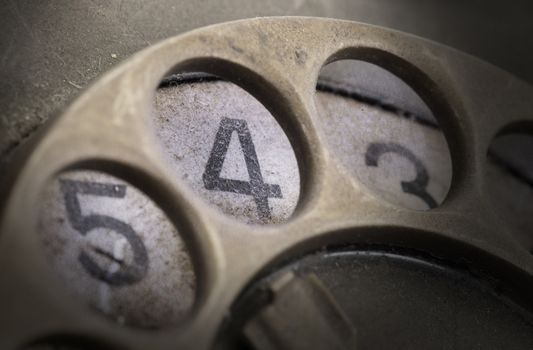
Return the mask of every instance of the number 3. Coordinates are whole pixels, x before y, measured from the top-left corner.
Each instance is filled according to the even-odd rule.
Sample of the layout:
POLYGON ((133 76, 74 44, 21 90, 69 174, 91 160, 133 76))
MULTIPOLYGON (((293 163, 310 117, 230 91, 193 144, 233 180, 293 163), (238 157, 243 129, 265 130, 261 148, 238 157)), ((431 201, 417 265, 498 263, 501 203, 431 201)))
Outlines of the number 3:
POLYGON ((395 153, 404 157, 410 161, 415 166, 417 177, 412 181, 402 181, 401 184, 403 192, 415 195, 421 199, 431 208, 435 208, 437 204, 433 197, 425 190, 429 182, 429 176, 425 167, 423 164, 410 150, 399 144, 393 143, 371 143, 368 147, 365 156, 365 164, 368 166, 372 166, 377 167, 379 158, 386 153, 395 153))
POLYGON ((97 228, 106 228, 112 230, 125 237, 132 249, 133 253, 133 265, 126 265, 121 261, 117 261, 111 254, 99 249, 95 249, 96 252, 119 263, 121 268, 117 271, 112 273, 107 272, 94 262, 88 254, 82 251, 79 257, 79 261, 89 274, 93 277, 114 286, 120 286, 132 284, 138 282, 146 275, 148 268, 148 255, 143 242, 130 225, 112 217, 104 215, 82 215, 79 200, 77 194, 81 194, 117 198, 125 198, 126 186, 122 185, 105 184, 92 182, 86 182, 67 180, 60 180, 60 186, 64 197, 68 218, 73 228, 85 236, 90 231, 97 228))

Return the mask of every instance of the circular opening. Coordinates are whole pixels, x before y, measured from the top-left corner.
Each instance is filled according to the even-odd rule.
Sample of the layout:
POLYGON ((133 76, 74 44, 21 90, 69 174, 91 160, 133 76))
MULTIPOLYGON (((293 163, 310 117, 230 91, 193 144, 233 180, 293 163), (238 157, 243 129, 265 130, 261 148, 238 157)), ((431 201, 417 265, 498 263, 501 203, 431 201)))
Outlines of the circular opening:
POLYGON ((450 187, 452 175, 452 163, 449 149, 444 134, 431 110, 410 86, 390 72, 374 64, 359 60, 341 60, 329 64, 323 67, 318 78, 315 100, 325 138, 332 152, 344 167, 375 195, 391 203, 408 209, 427 210, 436 207, 442 203, 450 187))
POLYGON ((492 140, 487 153, 486 174, 486 193, 490 199, 498 216, 514 229, 519 234, 519 238, 528 246, 533 248, 533 239, 531 235, 533 228, 533 133, 525 127, 502 132, 492 140))
POLYGON ((159 328, 182 321, 192 310, 196 297, 197 280, 189 250, 176 228, 160 208, 145 194, 133 185, 107 173, 90 170, 69 170, 61 173, 51 180, 43 192, 38 227, 46 258, 69 292, 92 308, 97 310, 119 323, 144 328, 159 328))
POLYGON ((215 75, 200 72, 176 74, 166 77, 155 92, 154 118, 155 133, 163 151, 169 168, 202 198, 220 211, 240 221, 251 224, 270 224, 284 222, 291 216, 297 205, 300 194, 300 173, 295 152, 285 132, 270 112, 257 100, 242 88, 215 75))

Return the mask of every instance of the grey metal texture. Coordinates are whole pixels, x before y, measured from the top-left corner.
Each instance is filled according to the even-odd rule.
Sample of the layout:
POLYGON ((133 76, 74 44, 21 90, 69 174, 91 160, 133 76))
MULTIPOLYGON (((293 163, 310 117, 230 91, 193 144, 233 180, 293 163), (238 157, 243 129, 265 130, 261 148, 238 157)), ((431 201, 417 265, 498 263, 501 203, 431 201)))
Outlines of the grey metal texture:
POLYGON ((533 70, 530 63, 533 59, 533 41, 529 38, 533 28, 533 4, 527 0, 502 1, 378 0, 269 0, 261 1, 239 0, 210 1, 164 0, 146 2, 142 0, 84 1, 55 0, 51 1, 5 0, 0 2, 0 142, 0 163, 7 163, 12 152, 44 123, 50 117, 59 113, 96 78, 137 51, 161 40, 202 26, 234 20, 262 16, 279 16, 284 15, 317 16, 359 21, 400 30, 443 43, 480 57, 507 70, 528 81, 533 81, 533 70))
POLYGON ((297 276, 289 271, 270 284, 273 302, 267 306, 254 318, 248 321, 244 329, 246 336, 256 350, 281 349, 293 350, 300 349, 357 349, 356 330, 348 318, 337 304, 334 298, 316 275, 312 274, 297 276))
POLYGON ((532 237, 518 239, 515 230, 500 220, 488 200, 485 174, 487 150, 493 137, 504 130, 532 130, 533 88, 493 66, 441 45, 382 28, 336 20, 304 18, 263 18, 211 26, 166 40, 135 55, 100 80, 26 146, 10 169, 9 194, 3 198, 0 227, 0 348, 11 349, 30 339, 56 334, 79 335, 119 348, 144 349, 209 348, 225 314, 239 293, 264 266, 297 253, 339 243, 365 243, 395 245, 420 250, 484 270, 499 280, 511 296, 525 308, 532 309, 533 277, 532 237), (66 169, 102 170, 136 186, 150 197, 179 229, 190 250, 197 277, 197 297, 193 310, 182 323, 156 331, 146 331, 117 325, 88 310, 62 290, 48 268, 36 232, 40 195, 54 175, 66 169), (294 214, 283 224, 251 227, 218 213, 196 196, 184 182, 169 171, 151 129, 154 92, 165 75, 189 71, 203 71, 220 76, 241 86, 265 105, 285 131, 294 149, 301 175, 300 198, 294 214), (355 186, 352 177, 338 168, 335 149, 328 148, 314 102, 319 69, 328 62, 347 58, 364 60, 379 65, 400 77, 419 94, 439 122, 449 145, 453 168, 452 183, 447 197, 439 207, 424 212, 404 209, 385 204, 355 186))
MULTIPOLYGON (((291 260, 270 275, 262 276, 243 294, 232 309, 231 316, 219 336, 216 349, 248 349, 248 339, 241 335, 240 324, 260 326, 270 332, 254 335, 265 342, 293 335, 292 343, 304 342, 319 336, 320 332, 299 332, 299 326, 314 321, 319 322, 325 317, 311 317, 298 307, 306 298, 293 292, 293 303, 285 303, 283 310, 286 315, 283 319, 275 318, 276 314, 270 312, 267 319, 265 310, 280 309, 283 302, 291 293, 277 301, 277 295, 269 292, 279 279, 285 279, 285 275, 313 276, 328 293, 351 325, 357 329, 357 349, 375 350, 388 349, 518 349, 530 349, 533 345, 533 324, 532 315, 509 300, 498 289, 498 285, 473 271, 466 270, 459 264, 451 264, 414 251, 407 251, 384 246, 345 246, 326 249, 291 260)), ((335 348, 332 346, 317 346, 318 349, 335 348)), ((283 349, 285 343, 280 342, 276 349, 283 349)), ((313 346, 303 346, 299 349, 309 349, 313 346)), ((306 308, 314 311, 315 305, 306 308)), ((344 327, 338 327, 337 332, 341 332, 344 327)), ((343 339, 351 339, 346 334, 343 339)))

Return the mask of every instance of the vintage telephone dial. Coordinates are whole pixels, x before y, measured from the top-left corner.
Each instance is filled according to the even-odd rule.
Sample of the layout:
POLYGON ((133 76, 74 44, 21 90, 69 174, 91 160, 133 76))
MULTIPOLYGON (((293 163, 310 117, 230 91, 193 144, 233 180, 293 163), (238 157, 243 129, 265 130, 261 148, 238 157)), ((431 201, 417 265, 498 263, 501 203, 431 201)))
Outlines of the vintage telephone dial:
POLYGON ((383 28, 339 20, 296 17, 250 19, 206 27, 174 37, 139 52, 99 79, 63 113, 49 122, 15 155, 6 177, 0 215, 0 349, 180 349, 237 348, 274 349, 533 348, 533 256, 531 167, 515 154, 531 145, 533 88, 496 67, 439 44, 383 28))

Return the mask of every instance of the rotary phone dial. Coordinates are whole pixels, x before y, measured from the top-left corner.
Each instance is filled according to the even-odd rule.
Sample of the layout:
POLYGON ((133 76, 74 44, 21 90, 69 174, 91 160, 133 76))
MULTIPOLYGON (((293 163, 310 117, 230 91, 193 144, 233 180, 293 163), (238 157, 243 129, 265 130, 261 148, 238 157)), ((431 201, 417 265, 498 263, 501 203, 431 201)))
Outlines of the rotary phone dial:
POLYGON ((262 18, 210 26, 171 38, 140 52, 104 76, 21 150, 12 166, 0 218, 1 348, 43 349, 84 348, 134 349, 219 348, 288 349, 331 348, 463 348, 484 347, 529 348, 533 347, 532 296, 533 288, 531 163, 519 156, 532 150, 532 87, 493 66, 441 45, 385 29, 344 21, 304 18, 262 18))

